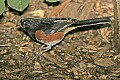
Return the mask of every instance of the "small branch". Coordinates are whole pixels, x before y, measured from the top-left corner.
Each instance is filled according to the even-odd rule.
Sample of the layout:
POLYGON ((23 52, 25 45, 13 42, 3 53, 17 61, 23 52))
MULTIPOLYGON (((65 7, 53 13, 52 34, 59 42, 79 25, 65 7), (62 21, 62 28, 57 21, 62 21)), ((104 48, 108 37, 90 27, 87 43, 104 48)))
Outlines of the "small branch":
POLYGON ((119 21, 120 23, 120 1, 118 0, 113 0, 114 10, 114 46, 116 49, 116 50, 120 52, 120 30, 119 25, 120 27, 119 21))

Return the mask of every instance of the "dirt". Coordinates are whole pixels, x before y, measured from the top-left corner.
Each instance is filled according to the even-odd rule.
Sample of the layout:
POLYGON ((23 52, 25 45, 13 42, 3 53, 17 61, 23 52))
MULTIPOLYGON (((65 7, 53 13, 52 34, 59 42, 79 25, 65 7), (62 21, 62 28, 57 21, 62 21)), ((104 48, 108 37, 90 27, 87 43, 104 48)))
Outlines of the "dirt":
POLYGON ((38 44, 33 41, 26 35, 22 32, 17 29, 17 24, 19 24, 20 18, 33 17, 31 18, 58 17, 68 17, 78 19, 80 20, 93 18, 109 16, 113 16, 113 7, 112 0, 63 0, 55 5, 44 2, 44 0, 30 0, 29 6, 26 8, 22 14, 13 10, 9 9, 9 10, 3 13, 3 16, 1 16, 0 23, 0 80, 119 80, 120 78, 120 55, 115 49, 113 44, 114 32, 114 27, 112 23, 110 27, 100 28, 101 29, 82 30, 78 29, 73 31, 66 35, 63 41, 52 48, 51 51, 43 53, 41 56, 40 52, 41 53, 40 47, 41 49, 42 44, 38 44))

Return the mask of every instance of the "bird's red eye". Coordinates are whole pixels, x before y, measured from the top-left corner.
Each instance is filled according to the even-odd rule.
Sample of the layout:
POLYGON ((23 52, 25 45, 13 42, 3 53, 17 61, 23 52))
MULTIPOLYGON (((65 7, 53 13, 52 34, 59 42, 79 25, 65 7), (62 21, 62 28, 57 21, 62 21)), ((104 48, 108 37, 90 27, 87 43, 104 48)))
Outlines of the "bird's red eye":
POLYGON ((20 24, 21 22, 21 26, 25 27, 30 26, 31 26, 31 25, 33 22, 33 20, 28 18, 24 18, 26 19, 21 19, 20 24))
POLYGON ((31 22, 27 20, 25 21, 23 21, 22 25, 25 26, 30 26, 31 24, 31 22))

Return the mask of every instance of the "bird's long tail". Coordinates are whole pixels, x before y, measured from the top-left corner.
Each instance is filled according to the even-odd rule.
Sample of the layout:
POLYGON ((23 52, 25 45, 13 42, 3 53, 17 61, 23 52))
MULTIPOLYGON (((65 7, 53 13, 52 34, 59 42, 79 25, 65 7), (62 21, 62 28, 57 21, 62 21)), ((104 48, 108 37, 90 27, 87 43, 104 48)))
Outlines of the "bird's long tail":
MULTIPOLYGON (((110 17, 105 17, 92 19, 82 20, 78 20, 73 24, 64 30, 66 31, 65 34, 74 29, 81 27, 86 27, 90 28, 90 26, 93 27, 91 26, 95 26, 101 25, 101 27, 107 27, 110 23, 111 25, 111 19, 109 19, 113 16, 108 16, 110 17), (106 24, 109 24, 107 26, 103 26, 106 24)), ((98 27, 96 27, 96 28, 97 28, 98 27)))
POLYGON ((93 26, 96 25, 100 25, 104 24, 102 25, 106 24, 110 24, 111 22, 110 16, 111 17, 110 15, 109 17, 105 17, 92 19, 82 20, 77 20, 73 25, 77 26, 78 27, 92 26, 93 24, 93 26))

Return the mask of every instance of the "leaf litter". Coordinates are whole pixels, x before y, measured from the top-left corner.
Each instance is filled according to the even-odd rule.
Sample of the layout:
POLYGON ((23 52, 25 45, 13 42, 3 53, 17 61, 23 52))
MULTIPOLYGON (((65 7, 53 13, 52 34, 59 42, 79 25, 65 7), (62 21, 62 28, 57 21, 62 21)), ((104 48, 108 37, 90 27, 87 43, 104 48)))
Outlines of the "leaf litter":
POLYGON ((109 79, 107 80, 114 79, 119 79, 120 73, 120 64, 119 66, 120 60, 119 53, 115 52, 114 48, 111 41, 113 40, 113 29, 109 29, 110 27, 106 28, 102 28, 98 30, 92 30, 82 31, 78 29, 67 34, 64 40, 59 44, 54 47, 53 47, 52 51, 44 53, 39 57, 35 60, 33 60, 37 53, 40 53, 39 49, 41 45, 41 44, 37 45, 35 42, 31 41, 29 37, 24 34, 16 29, 16 24, 18 24, 20 16, 21 17, 35 17, 39 18, 44 17, 69 17, 78 19, 83 20, 81 19, 86 19, 100 17, 109 16, 113 16, 113 7, 112 0, 62 0, 60 4, 57 6, 48 5, 41 0, 30 0, 30 2, 29 6, 25 12, 21 16, 17 15, 10 11, 5 12, 3 16, 4 16, 4 19, 1 19, 0 24, 0 56, 0 65, 1 63, 0 71, 1 69, 0 79, 14 79, 45 80, 43 79, 50 80, 73 80, 77 79, 84 80, 90 80, 109 79), (72 6, 75 5, 74 7, 72 6))

